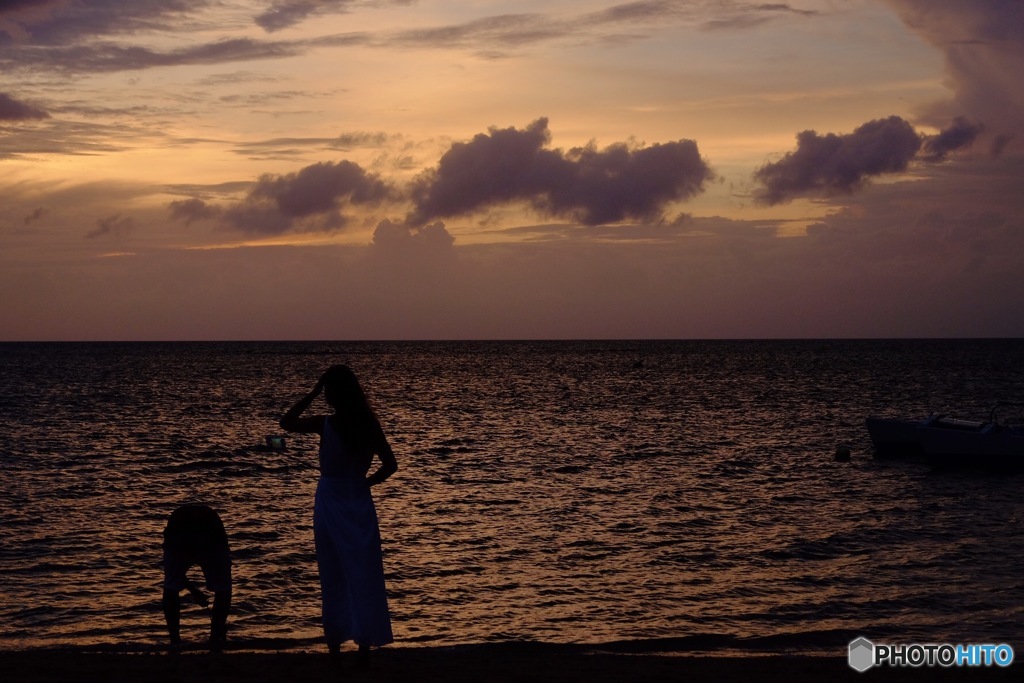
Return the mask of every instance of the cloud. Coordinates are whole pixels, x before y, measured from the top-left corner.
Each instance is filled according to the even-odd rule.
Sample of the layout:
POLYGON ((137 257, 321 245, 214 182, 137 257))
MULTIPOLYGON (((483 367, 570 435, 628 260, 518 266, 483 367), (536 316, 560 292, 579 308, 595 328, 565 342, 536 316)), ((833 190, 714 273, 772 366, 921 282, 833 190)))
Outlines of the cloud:
POLYGON ((46 214, 46 210, 42 207, 38 207, 29 214, 24 218, 23 222, 26 226, 38 220, 46 214))
MULTIPOLYGON (((1022 159, 978 157, 967 163, 928 166, 928 180, 888 183, 837 208, 808 231, 810 242, 822 257, 837 262, 841 260, 864 273, 866 279, 879 277, 903 281, 901 288, 920 290, 920 296, 911 297, 932 310, 937 319, 942 313, 942 300, 947 300, 946 315, 963 316, 963 320, 987 318, 991 329, 1004 333, 1006 311, 1018 305, 1015 298, 1021 282, 1021 256, 1024 252, 1024 198, 1019 191, 1022 159), (930 294, 920 284, 927 283, 943 295, 930 294), (990 292, 977 291, 983 282, 993 286, 990 292)), ((975 330, 977 324, 968 324, 962 329, 975 330)))
POLYGON ((963 117, 956 117, 949 128, 942 131, 937 135, 926 138, 924 144, 925 160, 942 161, 951 152, 970 146, 982 132, 983 126, 972 122, 963 117))
POLYGON ((5 93, 0 92, 0 121, 14 121, 46 119, 50 117, 49 113, 41 109, 15 99, 5 93))
POLYGON ((304 153, 307 148, 315 148, 345 151, 361 148, 380 148, 386 145, 392 136, 382 132, 352 132, 329 138, 316 137, 302 138, 282 138, 236 143, 235 154, 256 156, 284 157, 304 153))
POLYGON ((1024 3, 1014 0, 885 0, 911 29, 942 51, 945 57, 945 68, 954 92, 953 101, 935 104, 925 116, 931 121, 943 120, 955 115, 963 115, 983 125, 995 137, 1024 133, 1024 80, 1019 75, 1024 72, 1024 3))
POLYGON ((338 13, 347 13, 351 5, 355 4, 355 0, 274 0, 268 9, 255 17, 254 21, 266 31, 271 32, 284 29, 300 23, 313 14, 338 13))
POLYGON ((61 47, 26 47, 12 50, 7 58, 0 60, 8 69, 50 70, 68 74, 85 72, 102 73, 187 65, 208 65, 228 62, 284 58, 300 54, 305 51, 300 43, 259 41, 247 38, 234 38, 163 52, 140 46, 126 46, 107 43, 61 47))
POLYGON ((171 216, 174 219, 184 221, 187 226, 197 221, 214 219, 222 214, 218 207, 209 204, 201 199, 193 197, 185 200, 180 200, 172 201, 169 205, 171 216))
POLYGON ((344 228, 348 219, 341 213, 347 206, 377 206, 395 196, 395 189, 377 175, 366 171, 356 163, 345 160, 338 162, 321 162, 306 167, 297 172, 283 175, 265 174, 252 185, 243 200, 223 207, 210 204, 196 197, 171 202, 168 206, 172 218, 189 223, 199 220, 221 218, 234 228, 249 234, 272 235, 298 230, 329 232, 344 228))
POLYGON ((391 195, 391 190, 377 175, 368 173, 357 164, 349 161, 321 162, 304 168, 296 173, 284 175, 263 175, 250 193, 250 199, 272 201, 285 216, 298 217, 331 211, 337 208, 338 202, 343 197, 353 204, 377 204, 391 195))
MULTIPOLYGON (((796 151, 787 153, 780 161, 767 163, 754 173, 754 180, 761 185, 755 195, 756 202, 769 205, 780 204, 802 196, 828 196, 836 194, 849 194, 861 188, 870 177, 905 171, 914 160, 933 163, 946 160, 951 153, 969 148, 984 131, 984 126, 965 117, 956 117, 949 126, 936 135, 926 136, 916 133, 909 123, 898 116, 867 122, 848 135, 827 134, 823 136, 809 130, 798 134, 796 151)), ((1004 136, 993 141, 991 152, 995 158, 1009 140, 1004 136)))
POLYGON ((383 36, 378 39, 385 44, 404 46, 477 49, 483 55, 501 56, 501 49, 515 48, 571 38, 573 43, 602 41, 614 36, 618 41, 628 37, 621 32, 627 28, 633 32, 628 38, 634 40, 647 38, 640 30, 657 31, 667 24, 696 26, 705 29, 746 29, 784 15, 813 16, 815 11, 794 9, 788 3, 756 3, 733 0, 642 0, 613 5, 601 10, 572 15, 560 15, 553 13, 525 13, 488 16, 457 24, 401 31, 389 37, 383 36))
POLYGON ((349 5, 348 0, 341 0, 341 2, 321 2, 317 0, 275 0, 267 10, 255 17, 254 22, 268 32, 272 32, 286 28, 301 22, 317 10, 320 5, 349 5))
POLYGON ((457 24, 401 31, 390 39, 394 44, 420 47, 475 48, 492 51, 497 47, 516 47, 548 41, 568 35, 568 26, 561 20, 539 14, 510 14, 491 16, 457 24))
MULTIPOLYGON (((273 32, 293 26, 302 22, 311 16, 327 14, 346 14, 361 3, 356 0, 274 0, 266 10, 255 17, 254 22, 268 32, 273 32)), ((416 0, 383 0, 374 4, 380 6, 404 6, 413 4, 416 0)))
POLYGON ((767 163, 755 172, 754 179, 762 185, 756 199, 761 203, 774 205, 802 196, 853 192, 871 177, 905 170, 921 148, 921 139, 908 122, 897 116, 867 122, 847 135, 826 134, 821 135, 810 129, 797 134, 797 151, 787 153, 780 161, 767 163))
MULTIPOLYGON (((185 65, 201 65, 292 57, 320 47, 366 46, 387 49, 405 48, 470 49, 485 57, 501 57, 504 50, 561 41, 574 45, 607 41, 642 40, 670 25, 712 29, 746 29, 783 16, 813 16, 815 11, 793 8, 789 3, 760 3, 737 0, 643 0, 613 5, 601 10, 570 14, 543 12, 484 16, 463 22, 422 28, 346 33, 291 40, 263 41, 250 38, 228 38, 177 49, 159 51, 139 42, 148 34, 201 33, 225 22, 222 3, 202 0, 139 0, 129 3, 118 0, 32 2, 24 0, 0 9, 0 69, 10 73, 21 71, 64 74, 103 73, 185 65)), ((353 0, 273 0, 252 19, 270 34, 320 14, 345 13, 372 3, 353 0)), ((372 5, 399 6, 411 4, 413 0, 381 0, 372 5)))
MULTIPOLYGON (((245 37, 228 37, 187 47, 162 51, 145 46, 145 36, 155 34, 167 36, 208 32, 212 27, 232 25, 235 17, 225 18, 225 4, 212 0, 93 0, 72 3, 67 0, 18 0, 0 4, 0 69, 9 73, 20 71, 71 74, 92 72, 101 73, 183 65, 214 64, 289 57, 302 54, 319 45, 341 46, 366 43, 367 35, 355 34, 289 41, 263 41, 245 37)), ((342 11, 355 0, 280 0, 253 18, 259 23, 281 28, 313 12, 342 11)))
POLYGON ((5 127, 4 135, 0 137, 0 158, 15 158, 36 154, 94 155, 122 151, 139 139, 146 139, 150 133, 130 125, 101 124, 52 118, 41 124, 12 125, 5 127))
POLYGON ((1003 153, 1012 141, 1014 136, 1009 134, 1002 134, 994 137, 990 146, 990 152, 993 157, 998 157, 1003 153))
POLYGON ((149 30, 172 31, 182 30, 186 18, 211 5, 203 0, 134 0, 128 3, 121 0, 90 0, 86 2, 69 2, 65 0, 17 0, 13 2, 4 2, 0 10, 0 31, 10 40, 46 45, 68 44, 86 38, 118 34, 126 34, 149 30))
MULTIPOLYGON (((170 217, 187 223, 218 218, 244 233, 269 235, 292 231, 334 231, 346 226, 345 210, 356 208, 410 209, 402 229, 417 239, 433 239, 440 229, 428 225, 442 218, 462 216, 508 204, 526 204, 545 216, 572 220, 590 226, 627 221, 661 222, 671 205, 699 194, 714 175, 691 139, 646 146, 633 143, 616 143, 602 149, 593 144, 564 151, 547 148, 550 141, 547 119, 542 117, 524 128, 491 129, 469 141, 451 144, 436 166, 402 186, 347 160, 316 163, 290 174, 260 176, 241 200, 219 205, 207 203, 211 188, 183 187, 169 188, 190 198, 169 203, 170 217)), ((330 139, 330 144, 376 144, 388 139, 382 134, 360 134, 330 139)), ((383 241, 399 225, 385 222, 378 228, 383 241)), ((230 183, 219 193, 238 191, 244 186, 230 183)))
POLYGON ((427 252, 435 254, 450 254, 455 240, 441 221, 421 226, 414 226, 385 219, 378 224, 373 235, 373 245, 376 251, 394 255, 417 255, 427 252))
POLYGON ((218 197, 226 198, 239 196, 248 192, 254 185, 254 181, 234 181, 225 183, 211 184, 178 184, 168 185, 163 188, 168 193, 191 197, 205 198, 218 197))
POLYGON ((704 182, 713 178, 713 173, 700 156, 695 141, 685 140, 643 147, 618 143, 601 150, 592 145, 567 151, 545 149, 550 140, 547 118, 540 118, 521 130, 491 128, 487 134, 479 134, 470 141, 455 143, 442 157, 437 167, 424 173, 415 180, 411 191, 415 207, 410 223, 423 223, 438 218, 461 215, 502 203, 526 201, 545 214, 571 218, 592 225, 630 219, 650 219, 659 217, 669 202, 687 199, 703 191, 704 182))
POLYGON ((0 4, 0 48, 13 42, 22 42, 28 39, 29 35, 25 27, 26 23, 38 21, 47 17, 55 6, 59 5, 62 0, 10 0, 0 4))
POLYGON ((779 227, 785 224, 785 220, 773 219, 754 222, 731 219, 719 216, 695 217, 686 213, 681 213, 670 221, 648 222, 592 226, 564 223, 533 225, 520 225, 500 230, 501 234, 516 238, 516 242, 555 242, 617 244, 623 245, 636 244, 679 244, 686 240, 700 239, 713 236, 763 240, 773 238, 777 235, 779 227))
POLYGON ((784 15, 807 17, 816 16, 818 11, 797 9, 786 3, 762 3, 750 5, 742 5, 727 13, 724 17, 708 21, 702 26, 707 30, 732 30, 752 28, 768 22, 784 15))
MULTIPOLYGON (((122 262, 116 270, 83 260, 68 269, 66 251, 49 248, 32 264, 19 260, 19 249, 0 250, 0 284, 23 296, 0 298, 0 317, 9 322, 9 334, 40 338, 109 338, 110 334, 150 338, 378 338, 539 338, 942 337, 970 335, 1021 337, 1024 327, 1024 196, 1018 189, 1024 158, 976 156, 967 163, 931 164, 923 168, 929 178, 879 183, 869 193, 843 197, 805 237, 776 239, 770 222, 689 217, 667 226, 640 224, 633 233, 624 226, 571 227, 563 238, 480 244, 450 243, 439 227, 423 230, 395 220, 380 228, 373 245, 204 250, 137 249, 137 263, 122 262), (320 292, 297 308, 294 293, 320 292)), ((38 206, 48 207, 48 230, 84 215, 109 216, 95 202, 104 189, 85 185, 61 197, 10 186, 0 203, 12 209, 4 225, 11 227, 38 206)), ((149 240, 162 224, 136 214, 149 240)), ((90 257, 95 255, 99 239, 72 245, 90 257)), ((545 232, 545 226, 522 226, 522 235, 545 232)), ((207 195, 224 204, 232 188, 207 195)), ((121 205, 137 205, 126 191, 121 205)))
POLYGON ((94 239, 98 237, 122 237, 134 231, 137 227, 134 219, 130 217, 122 215, 119 213, 108 217, 97 220, 95 229, 86 234, 86 239, 94 239))

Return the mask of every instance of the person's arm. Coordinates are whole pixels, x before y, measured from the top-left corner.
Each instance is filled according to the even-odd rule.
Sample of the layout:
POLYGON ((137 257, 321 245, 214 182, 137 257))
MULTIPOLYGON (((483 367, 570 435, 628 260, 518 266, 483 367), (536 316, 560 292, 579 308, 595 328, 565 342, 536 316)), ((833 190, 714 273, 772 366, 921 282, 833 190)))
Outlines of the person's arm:
POLYGON ((367 482, 371 487, 384 481, 397 471, 397 461, 393 451, 382 430, 380 430, 378 438, 378 445, 376 449, 376 453, 381 462, 381 466, 373 473, 367 477, 367 482))
POLYGON ((281 418, 279 424, 282 429, 289 432, 308 433, 320 433, 322 429, 323 417, 301 417, 302 413, 306 410, 323 390, 323 378, 321 377, 312 391, 295 403, 281 418))

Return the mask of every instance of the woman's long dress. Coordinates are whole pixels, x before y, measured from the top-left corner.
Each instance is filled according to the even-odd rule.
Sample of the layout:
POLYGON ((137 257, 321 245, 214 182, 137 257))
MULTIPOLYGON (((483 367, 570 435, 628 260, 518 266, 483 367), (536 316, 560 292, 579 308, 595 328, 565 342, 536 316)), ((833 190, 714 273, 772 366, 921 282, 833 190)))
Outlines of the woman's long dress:
POLYGON ((322 593, 322 615, 325 638, 330 646, 352 640, 360 646, 379 646, 393 642, 384 578, 381 543, 377 516, 366 477, 374 454, 358 454, 347 448, 329 419, 325 418, 319 453, 321 475, 316 492, 314 511, 314 536, 322 593))

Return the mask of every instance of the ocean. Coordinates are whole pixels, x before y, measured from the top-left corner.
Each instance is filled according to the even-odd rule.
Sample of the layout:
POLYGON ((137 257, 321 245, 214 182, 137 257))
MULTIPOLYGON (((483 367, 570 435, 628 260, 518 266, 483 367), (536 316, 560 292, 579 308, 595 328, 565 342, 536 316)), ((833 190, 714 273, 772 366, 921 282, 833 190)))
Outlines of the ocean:
MULTIPOLYGON (((161 604, 160 535, 170 511, 183 502, 205 501, 222 513, 232 548, 235 581, 229 640, 242 648, 320 649, 319 591, 312 533, 312 506, 317 477, 315 436, 289 435, 285 450, 269 450, 265 437, 279 434, 277 419, 332 363, 347 362, 363 380, 399 460, 399 472, 375 490, 396 645, 445 645, 524 640, 563 643, 655 642, 722 652, 741 648, 839 653, 860 634, 881 642, 1018 643, 1024 611, 1024 476, 932 471, 920 463, 875 460, 863 423, 868 414, 917 419, 937 410, 980 420, 996 402, 1024 398, 1024 340, 804 341, 39 343, 0 343, 0 649, 73 647, 141 651, 162 647, 166 640, 161 604), (839 444, 850 446, 852 462, 833 461, 839 444)), ((185 641, 205 641, 209 616, 183 595, 185 641)))

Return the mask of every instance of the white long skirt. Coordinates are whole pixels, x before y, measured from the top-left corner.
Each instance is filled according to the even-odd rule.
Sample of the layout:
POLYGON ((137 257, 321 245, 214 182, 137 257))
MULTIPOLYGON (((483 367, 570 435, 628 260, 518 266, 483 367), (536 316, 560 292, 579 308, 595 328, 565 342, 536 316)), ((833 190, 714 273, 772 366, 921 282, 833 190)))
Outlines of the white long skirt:
POLYGON ((369 489, 365 482, 344 478, 321 477, 317 486, 314 510, 314 533, 322 596, 322 614, 325 639, 330 646, 351 640, 361 646, 380 646, 393 642, 384 576, 380 534, 377 515, 369 489))

